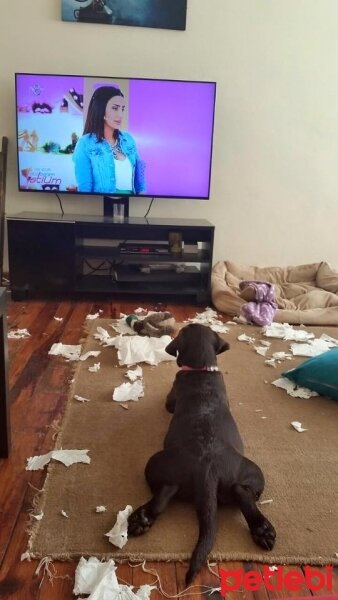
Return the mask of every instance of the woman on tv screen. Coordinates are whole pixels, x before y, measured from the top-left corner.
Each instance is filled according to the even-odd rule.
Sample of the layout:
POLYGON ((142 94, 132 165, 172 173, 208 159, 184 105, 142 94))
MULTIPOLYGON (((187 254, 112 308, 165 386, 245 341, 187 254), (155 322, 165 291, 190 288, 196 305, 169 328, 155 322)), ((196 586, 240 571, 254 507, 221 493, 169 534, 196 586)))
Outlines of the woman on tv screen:
POLYGON ((121 130, 125 105, 124 95, 117 86, 101 86, 94 91, 89 104, 83 135, 77 142, 73 156, 75 167, 75 175, 79 192, 98 193, 108 193, 122 195, 140 194, 145 192, 145 164, 140 158, 137 150, 135 140, 129 132, 121 130))

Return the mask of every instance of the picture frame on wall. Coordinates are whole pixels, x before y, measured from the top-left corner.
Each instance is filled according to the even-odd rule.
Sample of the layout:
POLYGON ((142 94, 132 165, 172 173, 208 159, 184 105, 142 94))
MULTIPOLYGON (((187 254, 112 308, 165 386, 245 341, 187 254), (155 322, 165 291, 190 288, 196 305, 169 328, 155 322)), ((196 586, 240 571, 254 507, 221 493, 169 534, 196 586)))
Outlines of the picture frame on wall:
POLYGON ((61 0, 62 12, 62 21, 94 23, 100 23, 114 25, 121 25, 179 30, 186 30, 186 22, 187 0, 61 0))

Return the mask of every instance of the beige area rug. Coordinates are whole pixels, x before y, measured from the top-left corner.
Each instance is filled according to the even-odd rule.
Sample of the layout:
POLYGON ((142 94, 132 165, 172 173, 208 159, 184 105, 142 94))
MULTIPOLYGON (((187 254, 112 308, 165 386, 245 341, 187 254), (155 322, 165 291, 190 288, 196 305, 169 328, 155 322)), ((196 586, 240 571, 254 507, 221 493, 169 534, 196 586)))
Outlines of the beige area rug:
MULTIPOLYGON (((83 350, 102 349, 101 356, 78 365, 57 445, 65 449, 89 449, 91 464, 78 464, 68 467, 52 461, 40 502, 45 517, 33 525, 29 547, 32 556, 63 559, 94 555, 100 558, 139 560, 178 560, 190 557, 197 535, 197 520, 192 506, 174 501, 149 532, 142 537, 130 539, 122 550, 113 547, 105 536, 115 522, 117 511, 130 504, 135 508, 150 497, 143 473, 147 459, 160 448, 171 417, 163 406, 177 368, 174 362, 162 363, 156 367, 144 366, 145 397, 136 402, 129 402, 129 410, 125 410, 111 399, 114 387, 125 381, 126 368, 117 366, 116 349, 100 347, 92 336, 98 325, 110 331, 111 320, 94 321, 83 350), (101 371, 91 374, 87 368, 97 360, 101 361, 101 371), (75 393, 92 400, 87 403, 80 403, 73 399, 75 393), (97 505, 107 505, 107 513, 95 513, 97 505), (68 519, 61 515, 61 510, 67 511, 68 519)), ((274 369, 265 365, 264 358, 256 353, 251 345, 237 340, 238 334, 245 332, 259 340, 263 337, 258 327, 232 326, 225 336, 232 348, 218 358, 220 368, 224 374, 232 409, 245 442, 246 454, 263 468, 266 479, 266 488, 262 499, 273 499, 272 503, 262 505, 261 509, 277 529, 277 543, 272 552, 265 552, 253 543, 243 517, 234 509, 219 508, 217 540, 211 558, 218 560, 248 560, 273 563, 324 564, 337 564, 338 438, 338 402, 322 397, 307 399, 293 398, 270 384, 283 370, 306 360, 301 358, 286 361, 274 369), (291 427, 291 421, 300 421, 308 431, 300 434, 291 427)), ((271 350, 288 350, 289 343, 273 339, 271 350)), ((325 328, 325 332, 338 338, 338 329, 325 328)), ((320 335, 323 328, 306 328, 320 335)))

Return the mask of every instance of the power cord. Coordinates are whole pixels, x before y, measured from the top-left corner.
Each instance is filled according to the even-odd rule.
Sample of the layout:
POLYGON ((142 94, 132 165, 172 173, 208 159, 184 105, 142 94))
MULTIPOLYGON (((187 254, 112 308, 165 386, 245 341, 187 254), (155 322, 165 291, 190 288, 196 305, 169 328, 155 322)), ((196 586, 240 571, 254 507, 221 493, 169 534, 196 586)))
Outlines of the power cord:
POLYGON ((64 212, 61 200, 57 192, 56 194, 57 198, 58 198, 61 210, 62 215, 64 215, 64 212))
POLYGON ((83 261, 86 266, 91 270, 83 276, 93 275, 91 274, 95 273, 99 271, 107 271, 109 274, 112 266, 110 262, 105 261, 101 262, 99 265, 94 267, 85 257, 83 261))
POLYGON ((144 216, 145 219, 148 215, 151 208, 152 204, 154 200, 154 196, 151 200, 150 204, 146 213, 144 216))

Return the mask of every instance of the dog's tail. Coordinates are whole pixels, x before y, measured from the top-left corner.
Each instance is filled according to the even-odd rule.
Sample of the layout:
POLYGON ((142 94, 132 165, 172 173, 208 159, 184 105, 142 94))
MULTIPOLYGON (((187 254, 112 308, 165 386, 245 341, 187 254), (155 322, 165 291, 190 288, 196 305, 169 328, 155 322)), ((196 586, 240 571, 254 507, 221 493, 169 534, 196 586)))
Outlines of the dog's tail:
POLYGON ((218 475, 211 464, 198 479, 195 483, 196 488, 195 499, 195 507, 197 512, 199 524, 199 535, 198 540, 192 555, 188 571, 186 575, 186 585, 189 585, 206 561, 207 557, 213 546, 216 535, 217 527, 217 499, 218 475))

